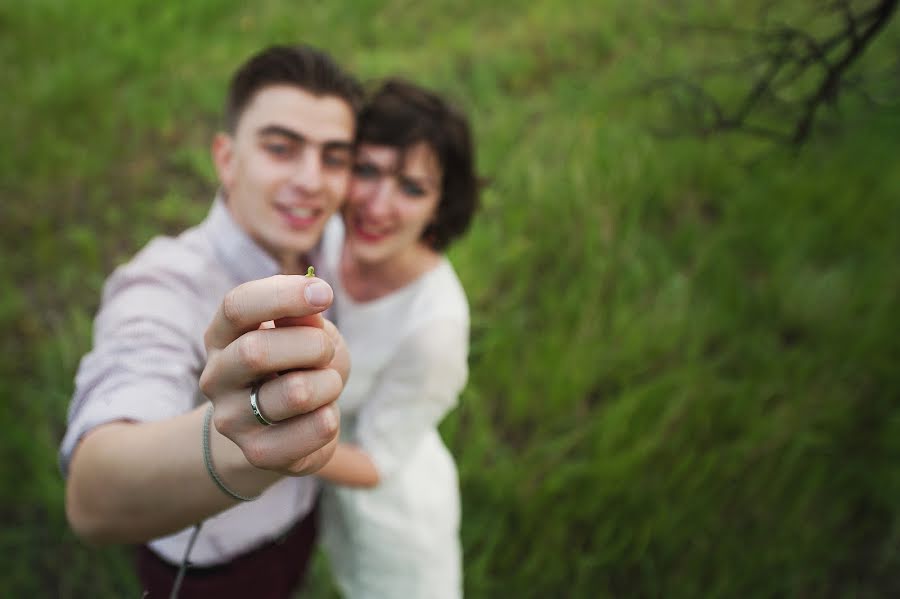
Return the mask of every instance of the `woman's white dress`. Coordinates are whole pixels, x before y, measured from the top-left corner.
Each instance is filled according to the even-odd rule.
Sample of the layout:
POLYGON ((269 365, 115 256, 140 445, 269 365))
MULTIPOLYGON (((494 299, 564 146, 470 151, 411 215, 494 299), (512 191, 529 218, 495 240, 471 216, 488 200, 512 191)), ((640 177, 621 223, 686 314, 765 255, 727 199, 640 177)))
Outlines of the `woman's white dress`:
POLYGON ((444 257, 438 266, 402 289, 374 301, 359 303, 349 298, 340 281, 338 265, 343 244, 343 228, 330 223, 324 244, 325 276, 334 289, 335 299, 332 314, 348 346, 352 362, 350 378, 338 402, 341 410, 341 440, 358 446, 371 456, 380 474, 380 485, 369 490, 325 484, 321 501, 321 540, 340 591, 348 598, 456 598, 462 596, 459 488, 455 463, 436 429, 440 421, 455 406, 466 381, 469 332, 469 312, 465 293, 450 262, 444 257))

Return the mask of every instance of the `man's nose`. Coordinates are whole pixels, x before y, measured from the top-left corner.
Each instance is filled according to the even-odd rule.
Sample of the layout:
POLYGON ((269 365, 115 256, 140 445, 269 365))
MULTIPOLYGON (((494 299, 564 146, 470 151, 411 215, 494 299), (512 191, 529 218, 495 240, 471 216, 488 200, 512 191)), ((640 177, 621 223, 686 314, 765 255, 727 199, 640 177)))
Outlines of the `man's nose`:
POLYGON ((292 178, 292 183, 306 191, 311 193, 318 192, 322 186, 323 175, 322 171, 323 167, 321 158, 319 152, 314 147, 306 147, 302 152, 292 178))

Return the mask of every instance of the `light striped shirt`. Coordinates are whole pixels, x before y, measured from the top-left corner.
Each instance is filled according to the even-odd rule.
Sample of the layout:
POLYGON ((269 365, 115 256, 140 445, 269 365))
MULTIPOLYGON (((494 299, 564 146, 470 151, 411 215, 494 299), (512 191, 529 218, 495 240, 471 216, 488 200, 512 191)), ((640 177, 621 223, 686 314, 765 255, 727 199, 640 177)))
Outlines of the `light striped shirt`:
MULTIPOLYGON (((82 359, 76 377, 76 389, 69 408, 67 430, 60 449, 60 464, 65 476, 74 447, 85 433, 99 425, 119 420, 158 421, 186 413, 206 401, 197 385, 206 360, 204 333, 227 291, 245 282, 278 274, 278 264, 237 225, 223 201, 217 197, 205 221, 175 238, 156 237, 128 263, 118 268, 105 283, 100 309, 94 322, 94 348, 82 359)), ((313 477, 285 478, 268 489, 258 501, 240 504, 206 520, 191 554, 191 562, 199 566, 220 564, 279 535, 312 509, 318 485, 313 477)), ((149 547, 172 564, 180 562, 191 531, 187 529, 151 542, 149 547)), ((315 251, 311 262, 319 271, 315 251)), ((201 442, 198 429, 197 451, 201 442)))

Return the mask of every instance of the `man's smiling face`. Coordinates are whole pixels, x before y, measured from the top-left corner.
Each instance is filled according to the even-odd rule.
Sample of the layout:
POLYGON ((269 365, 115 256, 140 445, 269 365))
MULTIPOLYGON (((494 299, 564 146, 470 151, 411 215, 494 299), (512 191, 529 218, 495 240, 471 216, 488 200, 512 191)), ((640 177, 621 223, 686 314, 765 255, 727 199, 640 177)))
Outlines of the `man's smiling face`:
POLYGON ((228 207, 238 224, 258 243, 285 267, 290 265, 315 246, 321 236, 325 223, 341 204, 346 191, 352 160, 355 119, 350 104, 335 95, 316 96, 296 86, 279 84, 264 87, 255 94, 242 113, 232 134, 219 134, 213 144, 213 155, 228 207))

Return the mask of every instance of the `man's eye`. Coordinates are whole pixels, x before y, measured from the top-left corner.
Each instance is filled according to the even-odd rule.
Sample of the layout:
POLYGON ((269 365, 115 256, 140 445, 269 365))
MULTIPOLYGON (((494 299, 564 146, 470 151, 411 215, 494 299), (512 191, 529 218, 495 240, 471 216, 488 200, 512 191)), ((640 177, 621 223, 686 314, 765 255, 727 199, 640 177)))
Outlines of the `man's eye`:
POLYGON ((367 179, 377 178, 379 174, 379 170, 374 165, 363 163, 356 163, 353 168, 353 172, 356 177, 367 179))
POLYGON ((287 144, 277 143, 269 143, 264 145, 266 151, 274 156, 279 157, 284 157, 289 155, 291 151, 291 147, 287 144))
POLYGON ((349 162, 349 157, 339 154, 326 154, 323 159, 323 163, 328 167, 341 168, 348 166, 349 162))

